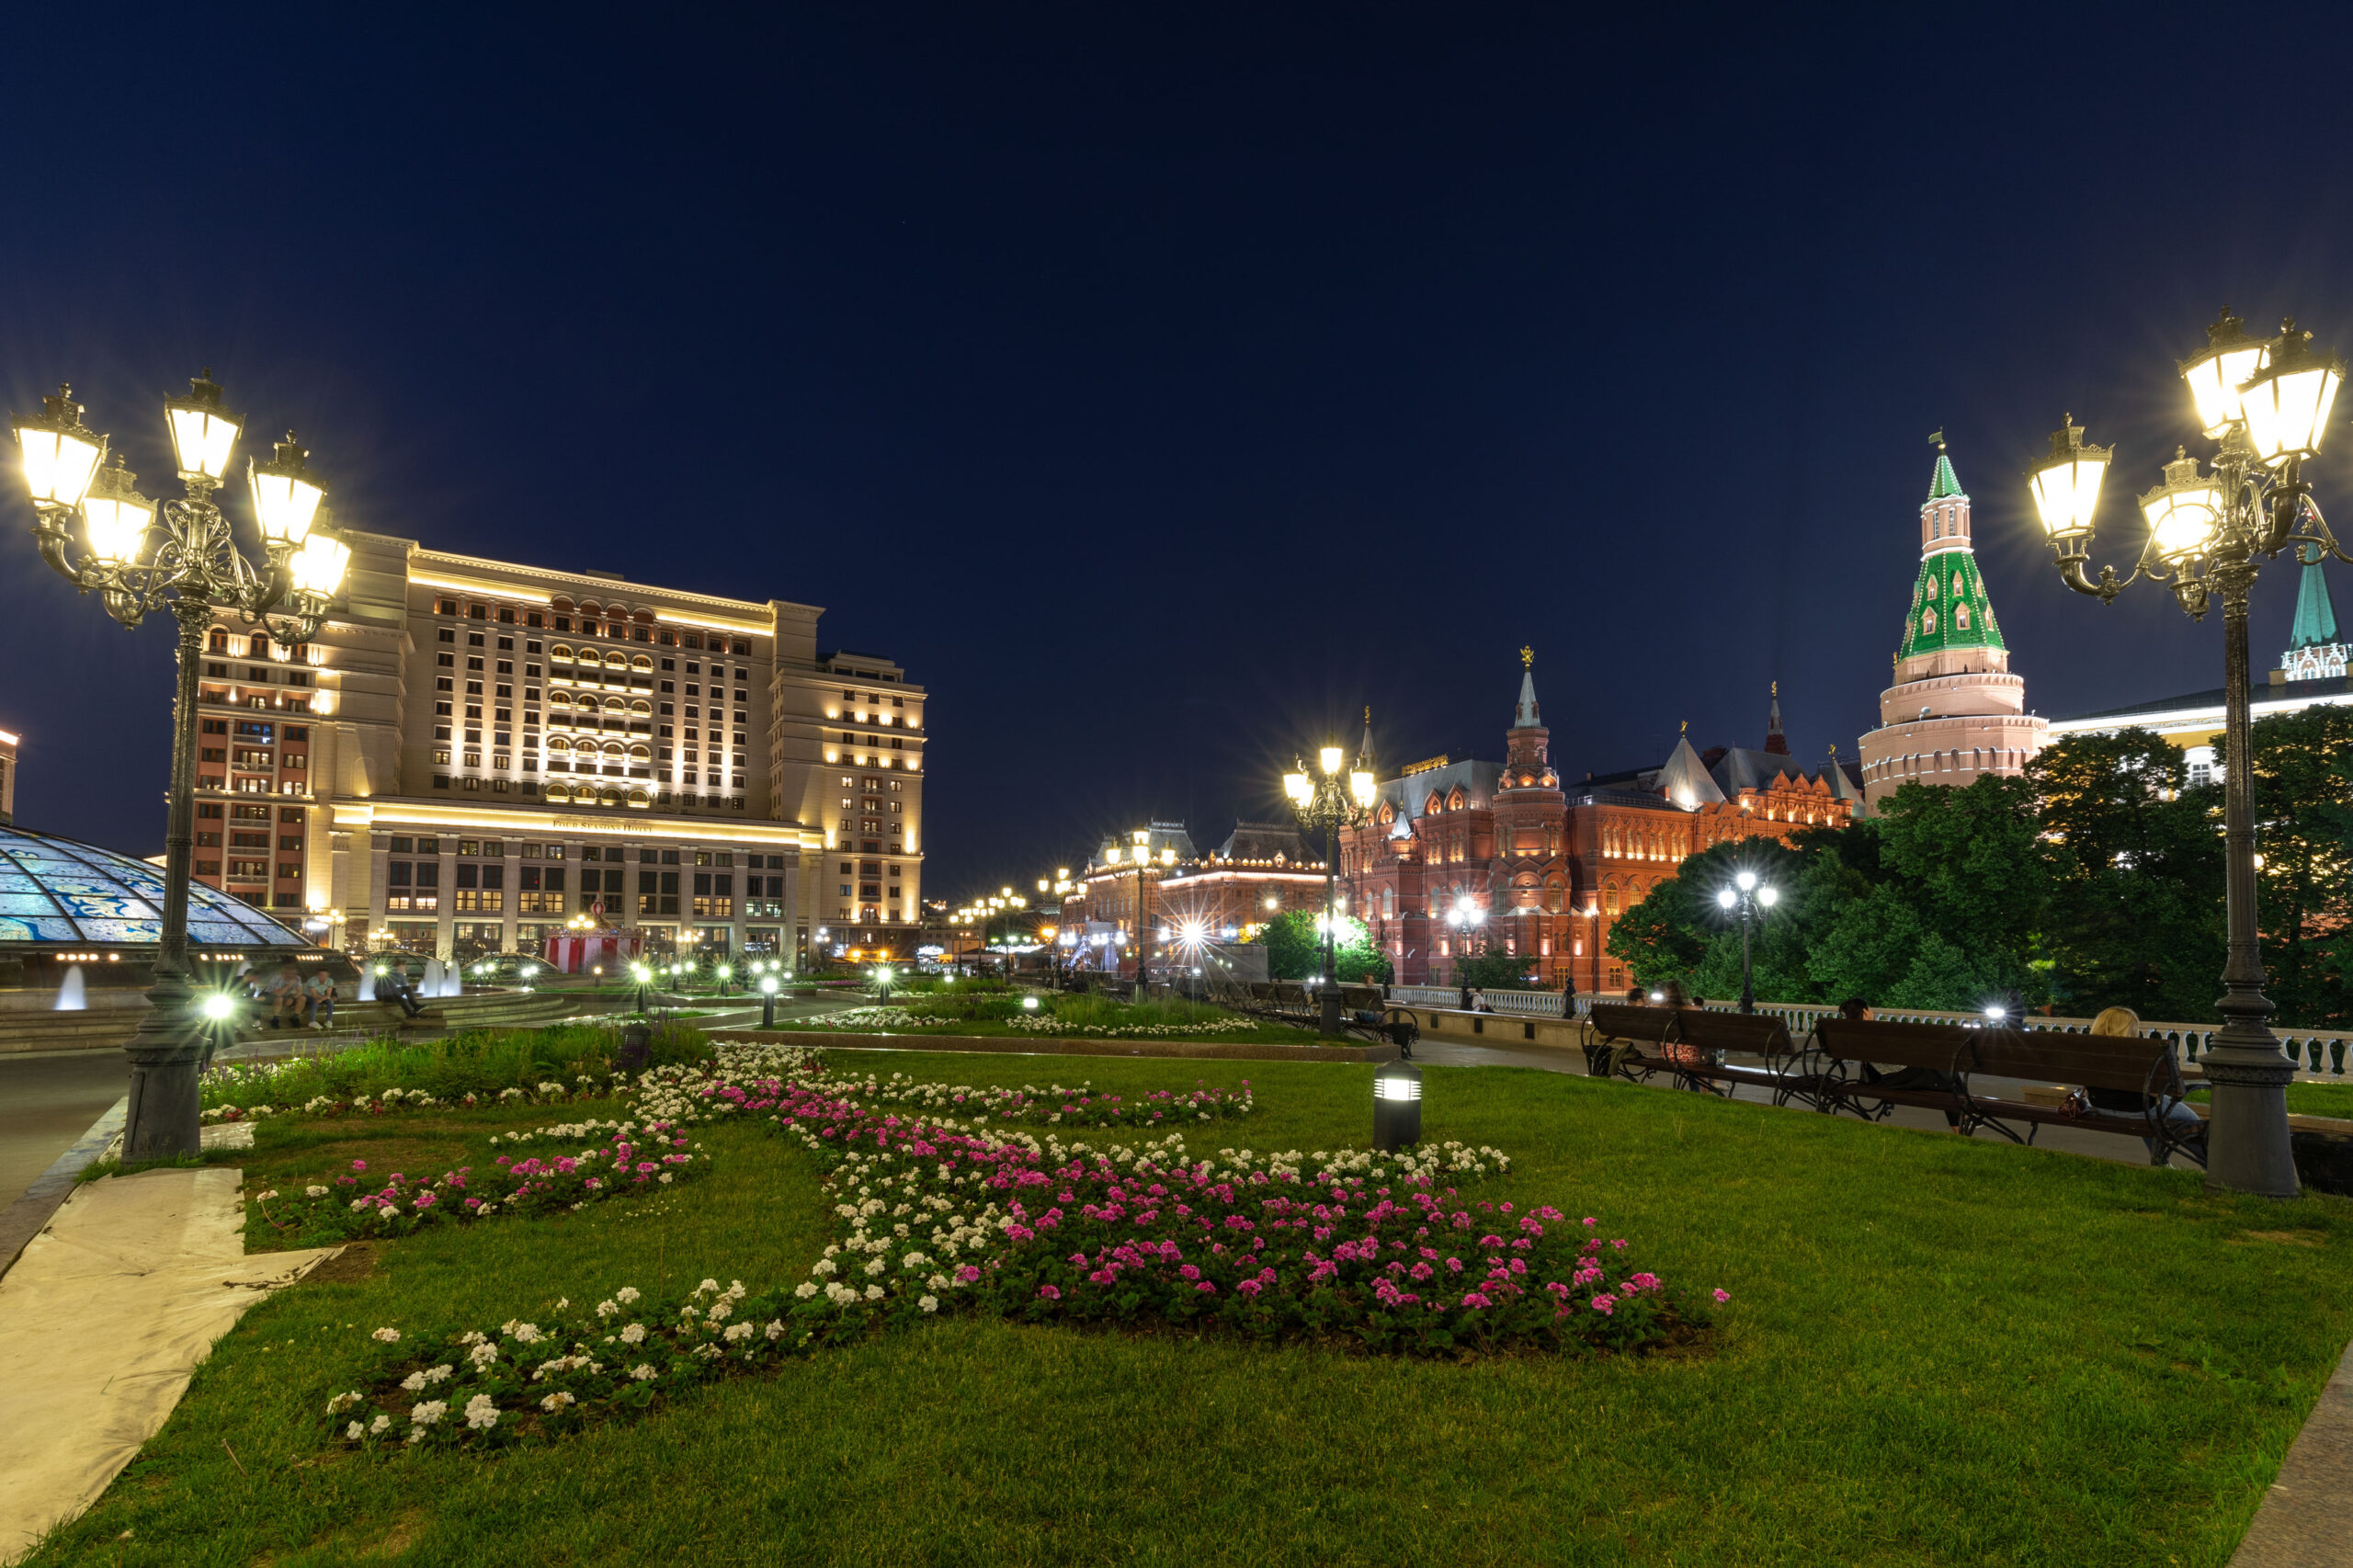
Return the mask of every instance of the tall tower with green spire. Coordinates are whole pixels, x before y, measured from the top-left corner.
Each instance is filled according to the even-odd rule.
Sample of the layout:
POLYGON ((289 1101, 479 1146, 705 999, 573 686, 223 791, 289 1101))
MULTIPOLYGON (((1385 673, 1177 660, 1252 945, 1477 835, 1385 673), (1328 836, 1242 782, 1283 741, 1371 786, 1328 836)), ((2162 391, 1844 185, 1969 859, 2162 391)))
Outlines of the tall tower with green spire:
POLYGON ((2025 711, 2023 678, 2009 672, 2009 655, 1973 553, 1970 497, 1961 486, 1939 431, 1928 493, 1919 511, 1920 564, 1893 663, 1894 684, 1881 694, 1881 725, 1860 740, 1866 803, 1872 810, 1904 783, 1966 784, 1984 773, 2016 774, 2044 743, 2047 723, 2025 711))
POLYGON ((2289 681, 2342 676, 2348 673, 2348 653, 2353 653, 2340 640, 2318 546, 2300 546, 2299 558, 2302 563, 2290 649, 2281 656, 2285 677, 2289 681))

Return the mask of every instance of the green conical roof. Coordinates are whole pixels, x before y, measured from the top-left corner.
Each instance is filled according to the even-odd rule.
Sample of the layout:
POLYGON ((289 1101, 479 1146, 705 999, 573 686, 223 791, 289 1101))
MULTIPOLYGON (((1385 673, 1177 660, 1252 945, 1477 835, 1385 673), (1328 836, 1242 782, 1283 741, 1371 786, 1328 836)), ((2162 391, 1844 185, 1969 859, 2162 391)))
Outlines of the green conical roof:
MULTIPOLYGON (((1972 551, 1964 548, 1941 550, 1926 556, 1917 577, 1904 635, 1898 652, 1898 659, 1957 649, 2006 650, 1972 551)), ((1950 472, 1940 458, 1939 472, 1950 472)))
POLYGON ((2304 560, 2291 635, 2290 651, 2332 645, 2338 642, 2337 627, 2320 560, 2315 556, 2304 560))
POLYGON ((1933 471, 1931 487, 1927 499, 1930 502, 1955 497, 1968 499, 1966 492, 1962 490, 1948 456, 1940 448, 1933 471))

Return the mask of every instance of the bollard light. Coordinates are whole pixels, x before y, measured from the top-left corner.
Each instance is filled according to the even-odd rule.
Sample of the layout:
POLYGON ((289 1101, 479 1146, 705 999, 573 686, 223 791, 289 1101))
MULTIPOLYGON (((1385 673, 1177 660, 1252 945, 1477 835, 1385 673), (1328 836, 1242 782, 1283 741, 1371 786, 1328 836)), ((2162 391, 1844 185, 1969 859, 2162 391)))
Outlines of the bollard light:
POLYGON ((233 1012, 235 1005, 233 997, 223 993, 215 993, 206 997, 202 1005, 202 1011, 206 1017, 216 1022, 227 1018, 233 1012))
POLYGON ((772 973, 760 981, 760 988, 763 994, 763 1012, 761 1028, 764 1031, 773 1029, 775 1026, 775 1000, 779 983, 772 973))
POLYGON ((1374 1123, 1372 1145, 1377 1152, 1392 1153, 1415 1145, 1420 1141, 1423 1075, 1419 1068, 1403 1060, 1383 1064, 1374 1074, 1374 1123))
POLYGON ((1025 1011, 1036 1011, 1039 1006, 1039 998, 1032 994, 1022 997, 1022 1006, 1025 1011))

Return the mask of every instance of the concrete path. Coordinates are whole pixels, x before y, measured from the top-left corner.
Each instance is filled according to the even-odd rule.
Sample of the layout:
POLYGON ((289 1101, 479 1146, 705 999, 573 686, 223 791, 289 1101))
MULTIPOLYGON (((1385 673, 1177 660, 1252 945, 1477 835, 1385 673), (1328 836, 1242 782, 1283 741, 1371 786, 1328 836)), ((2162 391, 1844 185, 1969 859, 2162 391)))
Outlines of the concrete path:
POLYGON ((2231 1568, 2338 1568, 2353 1560, 2353 1349, 2348 1349, 2297 1438, 2231 1563, 2231 1568))

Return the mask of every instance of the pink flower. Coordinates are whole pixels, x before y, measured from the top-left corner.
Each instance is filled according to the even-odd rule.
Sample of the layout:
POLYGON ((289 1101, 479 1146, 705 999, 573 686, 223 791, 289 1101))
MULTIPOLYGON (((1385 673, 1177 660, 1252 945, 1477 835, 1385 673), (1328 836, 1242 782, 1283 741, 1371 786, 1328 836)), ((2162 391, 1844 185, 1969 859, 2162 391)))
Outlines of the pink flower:
POLYGON ((1485 1308, 1491 1304, 1489 1298, 1478 1292, 1472 1292, 1463 1295, 1461 1304, 1464 1307, 1473 1309, 1485 1308))
POLYGON ((1049 1300, 1058 1300, 1061 1294, 1057 1287, 1049 1284, 1040 1287, 1038 1294, 1040 1299, 1049 1300))
POLYGON ((1720 1303, 1730 1301, 1729 1293, 1721 1288, 1717 1288, 1711 1291, 1714 1300, 1720 1303))
POLYGON ((1604 1292, 1592 1298, 1590 1303, 1592 1310, 1605 1315, 1613 1315, 1616 1298, 1604 1292))
POLYGON ((352 1170, 363 1172, 368 1168, 365 1160, 355 1159, 352 1163, 352 1170))
POLYGON ((1586 1227, 1592 1227, 1597 1225, 1597 1218, 1587 1216, 1581 1221, 1586 1227))
POLYGON ((1188 1280, 1198 1280, 1200 1277, 1200 1271, 1199 1267, 1188 1263, 1179 1266, 1178 1272, 1181 1277, 1188 1280))

